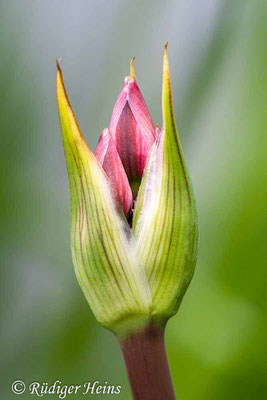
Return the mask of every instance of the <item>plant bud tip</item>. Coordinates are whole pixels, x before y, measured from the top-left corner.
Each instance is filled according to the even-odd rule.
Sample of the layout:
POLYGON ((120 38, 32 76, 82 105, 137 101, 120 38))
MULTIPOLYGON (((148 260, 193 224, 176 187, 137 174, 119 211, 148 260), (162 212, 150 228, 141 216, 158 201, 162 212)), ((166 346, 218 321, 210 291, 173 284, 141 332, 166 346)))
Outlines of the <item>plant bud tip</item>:
POLYGON ((134 63, 135 57, 133 57, 130 61, 130 75, 134 80, 136 77, 134 67, 134 63))
POLYGON ((60 64, 60 60, 61 62, 62 57, 60 57, 56 59, 56 62, 57 68, 60 72, 61 71, 60 64))

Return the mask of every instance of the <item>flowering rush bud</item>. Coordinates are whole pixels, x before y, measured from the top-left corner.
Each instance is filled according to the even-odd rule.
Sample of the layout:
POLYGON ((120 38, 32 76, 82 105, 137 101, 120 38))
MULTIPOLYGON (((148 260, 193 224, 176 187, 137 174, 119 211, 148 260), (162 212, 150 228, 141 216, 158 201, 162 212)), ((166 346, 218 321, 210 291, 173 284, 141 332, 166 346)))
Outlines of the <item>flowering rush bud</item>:
POLYGON ((108 177, 116 204, 118 208, 122 208, 126 216, 131 211, 133 199, 131 188, 120 157, 115 144, 110 133, 108 129, 104 129, 100 137, 94 154, 102 166, 108 177))
POLYGON ((125 78, 123 88, 119 95, 113 110, 109 129, 117 148, 120 157, 133 191, 134 197, 136 197, 140 183, 150 151, 155 139, 155 129, 151 118, 146 106, 145 102, 136 82, 133 64, 134 58, 130 62, 130 69, 131 75, 125 78))
POLYGON ((71 241, 73 261, 77 278, 84 293, 96 317, 101 324, 116 333, 120 340, 126 340, 133 332, 141 332, 151 325, 163 327, 169 318, 176 313, 193 275, 196 259, 198 230, 196 208, 191 183, 178 136, 173 112, 167 53, 166 45, 163 62, 162 99, 163 125, 154 127, 142 95, 137 85, 132 60, 130 66, 130 76, 126 77, 112 113, 109 129, 104 129, 101 135, 94 154, 88 147, 80 131, 65 90, 61 69, 58 64, 57 83, 57 92, 59 113, 69 181, 71 212, 71 241))

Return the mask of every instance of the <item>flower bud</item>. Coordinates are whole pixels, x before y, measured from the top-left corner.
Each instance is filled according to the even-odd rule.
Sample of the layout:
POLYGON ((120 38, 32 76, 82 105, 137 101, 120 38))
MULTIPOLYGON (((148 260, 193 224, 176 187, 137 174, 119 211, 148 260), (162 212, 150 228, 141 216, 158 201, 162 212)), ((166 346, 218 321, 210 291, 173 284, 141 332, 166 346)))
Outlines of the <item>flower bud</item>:
POLYGON ((118 153, 114 142, 110 134, 108 129, 104 129, 100 137, 94 154, 97 159, 100 163, 109 178, 114 198, 116 202, 118 207, 123 209, 124 214, 128 215, 129 211, 131 210, 133 201, 131 188, 129 184, 127 176, 124 169, 120 158, 118 153))
POLYGON ((197 212, 190 177, 188 173, 176 127, 173 110, 166 44, 164 53, 162 84, 162 103, 163 123, 162 130, 157 125, 155 130, 141 94, 136 84, 133 64, 131 64, 131 76, 126 78, 123 89, 114 107, 109 130, 103 130, 94 155, 87 145, 80 131, 65 90, 61 71, 58 65, 57 84, 57 93, 60 119, 69 180, 71 211, 71 241, 73 261, 78 281, 96 317, 101 324, 113 331, 121 338, 152 323, 164 325, 170 317, 176 313, 193 275, 196 261, 198 234, 197 212), (129 183, 133 188, 133 182, 141 180, 132 220, 128 223, 120 208, 126 216, 132 206, 132 199, 129 183))
POLYGON ((111 118, 109 129, 117 148, 120 157, 133 191, 134 197, 136 196, 140 182, 150 151, 155 139, 155 129, 143 97, 136 82, 132 59, 131 64, 131 75, 126 77, 121 91, 115 104, 111 118))

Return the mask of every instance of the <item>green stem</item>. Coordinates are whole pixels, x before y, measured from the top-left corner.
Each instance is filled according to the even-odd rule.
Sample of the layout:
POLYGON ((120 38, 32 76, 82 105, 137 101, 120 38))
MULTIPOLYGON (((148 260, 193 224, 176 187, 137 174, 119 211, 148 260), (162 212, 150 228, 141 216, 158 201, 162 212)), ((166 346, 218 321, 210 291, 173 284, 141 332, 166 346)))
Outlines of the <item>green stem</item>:
POLYGON ((164 329, 158 327, 154 325, 149 325, 145 330, 133 334, 120 342, 128 374, 134 400, 175 400, 175 395, 172 382, 166 353, 164 338, 164 329))

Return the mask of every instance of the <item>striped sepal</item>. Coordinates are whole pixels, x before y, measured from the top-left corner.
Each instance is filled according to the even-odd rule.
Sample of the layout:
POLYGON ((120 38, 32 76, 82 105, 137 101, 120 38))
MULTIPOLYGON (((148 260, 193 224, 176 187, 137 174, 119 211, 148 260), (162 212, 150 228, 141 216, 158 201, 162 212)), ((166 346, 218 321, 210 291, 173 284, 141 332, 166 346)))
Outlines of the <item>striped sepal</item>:
POLYGON ((198 232, 196 207, 189 175, 187 170, 178 136, 173 113, 167 53, 167 48, 165 47, 163 67, 162 99, 163 119, 163 130, 157 136, 156 142, 152 149, 139 192, 134 216, 133 229, 136 240, 136 255, 138 262, 145 266, 152 297, 153 316, 166 319, 176 312, 193 275, 196 259, 196 253, 198 232))
POLYGON ((96 317, 100 323, 112 330, 117 331, 123 328, 123 321, 135 317, 139 322, 143 315, 148 315, 150 306, 150 294, 146 277, 144 272, 134 260, 133 251, 130 245, 131 233, 124 218, 117 213, 108 179, 102 167, 88 147, 80 131, 66 93, 60 68, 58 66, 57 83, 57 94, 63 141, 69 180, 71 211, 71 240, 73 260, 76 274, 81 287, 96 317))

